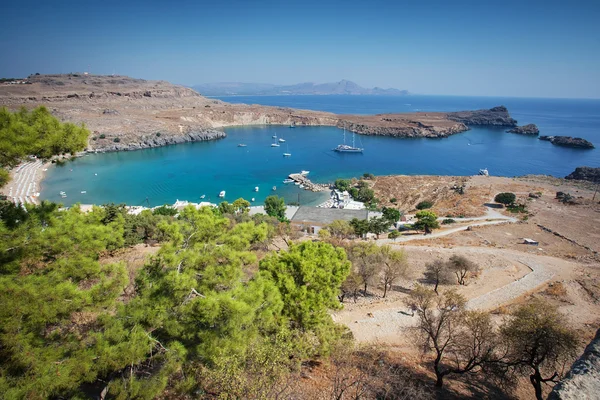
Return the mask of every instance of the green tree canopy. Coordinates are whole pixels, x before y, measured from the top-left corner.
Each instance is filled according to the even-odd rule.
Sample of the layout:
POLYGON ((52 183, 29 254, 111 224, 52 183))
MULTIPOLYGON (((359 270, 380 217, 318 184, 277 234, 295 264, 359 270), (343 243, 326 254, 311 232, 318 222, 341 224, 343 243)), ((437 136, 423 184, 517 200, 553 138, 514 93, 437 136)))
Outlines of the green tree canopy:
POLYGON ((0 110, 0 187, 8 181, 7 174, 2 168, 16 166, 26 155, 33 155, 46 159, 54 155, 66 153, 75 153, 86 148, 89 132, 84 125, 78 126, 71 123, 60 123, 45 107, 41 106, 31 111, 21 108, 19 112, 12 113, 3 106, 0 110))
POLYGON ((285 213, 286 209, 285 202, 283 197, 279 197, 275 195, 271 195, 266 198, 264 203, 265 211, 269 216, 276 217, 280 221, 285 221, 286 219, 285 213))
POLYGON ((430 201, 422 201, 418 203, 415 208, 418 210, 422 210, 431 208, 433 205, 434 204, 430 201))
POLYGON ((500 203, 506 206, 510 205, 514 203, 516 199, 516 195, 513 193, 508 192, 504 192, 496 195, 494 199, 495 202, 500 203))
POLYGON ((334 186, 337 190, 342 191, 346 191, 350 189, 351 185, 351 181, 346 179, 336 179, 334 183, 334 186))
POLYGON ((437 220, 437 215, 431 211, 423 210, 416 213, 417 222, 413 225, 416 230, 422 230, 426 233, 431 233, 433 229, 439 228, 439 224, 437 220))
POLYGON ((283 314, 289 318, 293 327, 312 330, 331 323, 331 319, 327 312, 330 309, 336 309, 340 307, 337 296, 340 291, 340 287, 348 275, 351 265, 347 258, 344 250, 322 242, 304 242, 300 244, 293 244, 288 251, 268 256, 260 262, 260 272, 273 281, 281 294, 284 303, 283 314))
POLYGON ((382 210, 383 217, 389 221, 391 223, 395 223, 399 221, 401 217, 401 213, 398 209, 385 207, 382 210))

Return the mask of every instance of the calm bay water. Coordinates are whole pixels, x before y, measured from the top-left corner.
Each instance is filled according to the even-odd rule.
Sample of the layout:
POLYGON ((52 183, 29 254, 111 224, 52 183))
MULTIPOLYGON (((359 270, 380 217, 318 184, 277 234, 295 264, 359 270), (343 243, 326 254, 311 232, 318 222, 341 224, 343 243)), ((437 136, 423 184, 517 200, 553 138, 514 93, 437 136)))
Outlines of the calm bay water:
MULTIPOLYGON (((50 170, 42 186, 42 197, 69 205, 76 202, 89 203, 123 202, 132 205, 173 203, 176 199, 197 202, 204 193, 209 201, 217 202, 219 191, 225 190, 227 202, 243 197, 249 200, 254 197, 258 205, 271 193, 283 195, 287 202, 300 200, 301 204, 315 204, 323 200, 323 194, 314 194, 281 182, 290 173, 310 170, 310 178, 317 182, 328 182, 340 177, 353 177, 368 172, 376 174, 416 174, 473 175, 481 168, 488 168, 492 175, 513 176, 528 174, 546 174, 563 177, 580 165, 600 167, 600 151, 562 148, 536 138, 507 133, 501 128, 474 128, 467 132, 442 139, 402 139, 383 137, 356 136, 357 143, 366 149, 363 154, 339 154, 330 150, 342 141, 342 131, 332 127, 301 127, 265 126, 226 128, 228 138, 214 142, 193 143, 129 152, 89 155, 50 170), (286 140, 279 148, 270 147, 274 133, 286 140), (59 191, 66 191, 68 198, 60 198, 59 191), (283 152, 293 153, 289 158, 283 157, 283 152), (245 143, 248 147, 237 147, 238 143, 245 143)), ((272 105, 346 113, 369 114, 389 112, 434 111, 452 111, 486 108, 504 104, 519 124, 536 123, 543 135, 564 135, 582 137, 600 147, 600 100, 425 96, 387 97, 378 96, 238 96, 220 98, 229 102, 272 105)))

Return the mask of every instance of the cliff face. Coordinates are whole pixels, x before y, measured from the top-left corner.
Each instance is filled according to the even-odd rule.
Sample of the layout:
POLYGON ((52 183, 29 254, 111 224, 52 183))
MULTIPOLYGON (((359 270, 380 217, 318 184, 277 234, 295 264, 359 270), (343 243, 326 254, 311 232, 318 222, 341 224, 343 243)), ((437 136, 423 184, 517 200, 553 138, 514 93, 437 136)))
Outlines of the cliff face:
POLYGON ((206 98, 191 89, 161 81, 149 81, 120 76, 95 76, 79 74, 62 75, 42 75, 29 77, 28 84, 12 85, 0 85, 0 104, 15 110, 22 106, 29 108, 44 105, 61 120, 85 124, 92 132, 88 149, 94 151, 132 150, 191 141, 220 139, 226 135, 220 130, 227 126, 245 125, 337 126, 364 135, 381 135, 399 137, 422 137, 439 138, 466 131, 469 124, 480 125, 485 124, 509 126, 517 125, 504 107, 496 107, 490 110, 467 111, 456 113, 428 113, 361 115, 337 115, 333 113, 256 105, 232 104, 206 98))
POLYGON ((570 174, 565 177, 565 179, 574 180, 581 180, 593 182, 600 183, 600 168, 596 168, 588 167, 582 166, 584 167, 578 167, 570 174))
POLYGON ((506 107, 502 106, 499 106, 486 110, 464 111, 447 113, 447 118, 451 120, 461 122, 467 125, 477 125, 500 126, 506 126, 513 127, 517 126, 517 121, 510 116, 506 107))
POLYGON ((600 328, 595 337, 586 348, 583 354, 573 365, 571 369, 568 373, 553 389, 547 400, 565 400, 596 399, 600 398, 600 328))

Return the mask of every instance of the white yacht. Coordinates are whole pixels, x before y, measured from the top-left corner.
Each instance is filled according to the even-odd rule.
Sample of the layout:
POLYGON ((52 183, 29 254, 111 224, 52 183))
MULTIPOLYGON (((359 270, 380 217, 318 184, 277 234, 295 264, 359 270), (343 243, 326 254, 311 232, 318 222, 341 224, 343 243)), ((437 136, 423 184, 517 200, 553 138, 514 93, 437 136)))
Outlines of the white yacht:
POLYGON ((224 198, 225 197, 226 191, 225 192, 224 190, 220 192, 219 195, 220 198, 224 198))
POLYGON ((352 146, 346 144, 346 136, 345 123, 344 125, 343 136, 344 140, 343 138, 344 143, 337 146, 337 147, 333 149, 333 151, 340 152, 357 153, 361 153, 363 152, 363 148, 361 148, 355 147, 355 134, 353 131, 352 142, 352 146))

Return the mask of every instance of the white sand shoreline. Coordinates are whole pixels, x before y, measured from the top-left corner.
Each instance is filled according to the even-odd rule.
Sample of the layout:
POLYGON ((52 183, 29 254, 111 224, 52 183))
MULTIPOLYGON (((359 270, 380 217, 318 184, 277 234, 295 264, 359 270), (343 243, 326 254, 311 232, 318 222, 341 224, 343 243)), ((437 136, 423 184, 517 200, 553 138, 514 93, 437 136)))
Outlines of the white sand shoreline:
POLYGON ((9 200, 17 204, 27 203, 32 204, 40 204, 41 185, 48 169, 53 163, 36 159, 31 159, 20 164, 9 171, 10 177, 10 181, 2 188, 0 188, 0 194, 7 196, 9 200))

